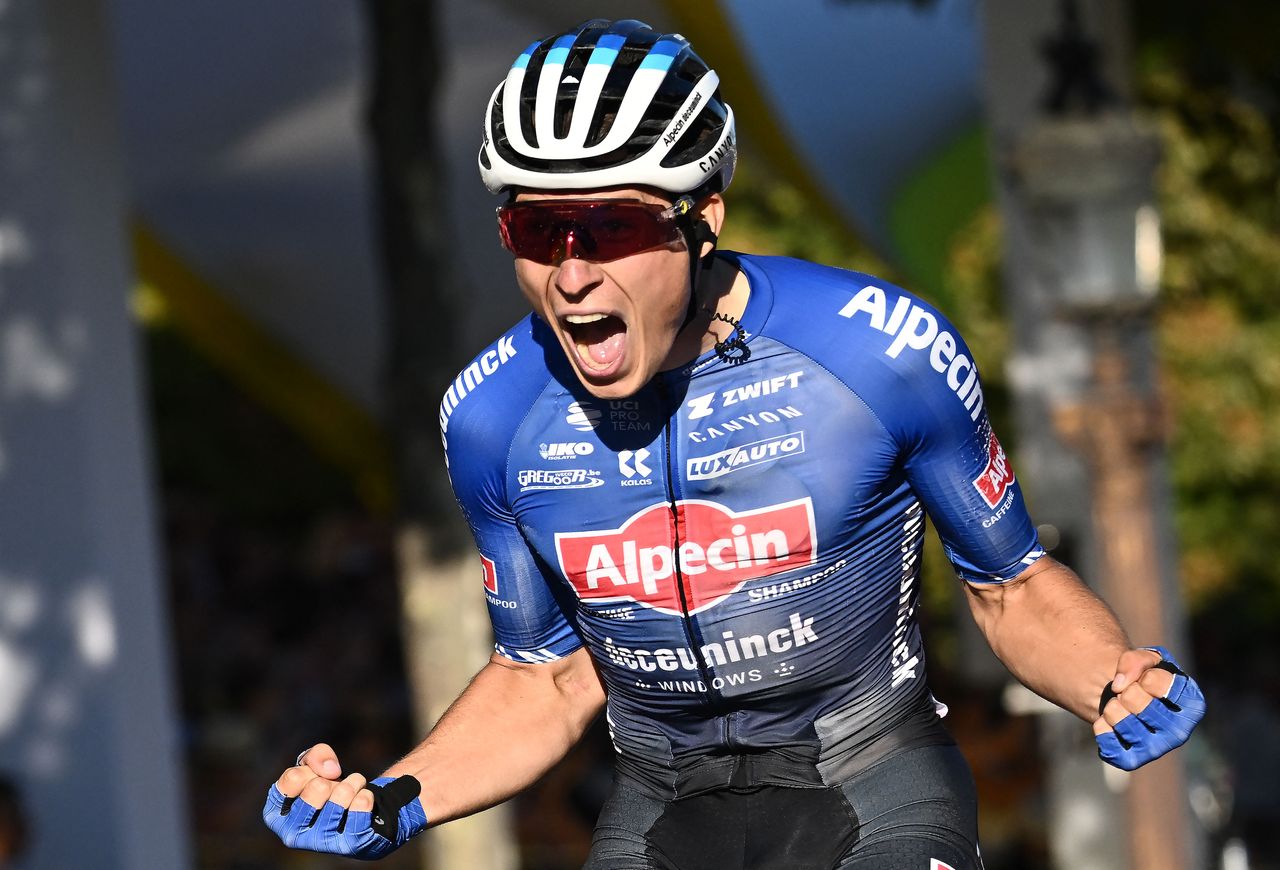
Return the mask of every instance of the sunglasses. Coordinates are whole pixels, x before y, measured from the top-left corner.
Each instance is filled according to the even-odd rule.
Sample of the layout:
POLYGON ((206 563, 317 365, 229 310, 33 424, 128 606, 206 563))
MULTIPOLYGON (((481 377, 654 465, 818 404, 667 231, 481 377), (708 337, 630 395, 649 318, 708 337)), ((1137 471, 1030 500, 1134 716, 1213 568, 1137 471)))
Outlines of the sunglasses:
POLYGON ((566 259, 575 257, 594 262, 608 262, 635 254, 685 241, 677 217, 690 209, 693 203, 689 197, 683 197, 670 207, 631 200, 595 199, 572 199, 540 200, 507 204, 496 209, 502 245, 515 256, 546 265, 558 265, 566 259))

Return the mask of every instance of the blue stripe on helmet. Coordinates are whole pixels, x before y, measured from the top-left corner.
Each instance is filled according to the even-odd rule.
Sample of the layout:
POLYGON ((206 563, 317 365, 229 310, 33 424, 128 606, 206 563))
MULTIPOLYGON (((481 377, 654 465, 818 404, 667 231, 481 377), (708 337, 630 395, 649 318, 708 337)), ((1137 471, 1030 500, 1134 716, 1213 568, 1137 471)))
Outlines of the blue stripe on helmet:
POLYGON ((540 41, 534 41, 518 56, 513 64, 513 69, 527 68, 529 62, 534 52, 541 43, 540 41))
POLYGON ((613 64, 620 49, 626 43, 626 38, 622 36, 607 34, 600 38, 588 61, 588 65, 597 64, 609 66, 613 64))
POLYGON ((567 58, 569 51, 574 45, 577 39, 577 34, 569 34, 558 38, 548 53, 545 62, 546 65, 558 65, 562 66, 567 58))
POLYGON ((654 44, 647 55, 640 64, 640 69, 650 69, 667 70, 671 65, 675 57, 683 47, 680 43, 668 40, 660 40, 654 44))

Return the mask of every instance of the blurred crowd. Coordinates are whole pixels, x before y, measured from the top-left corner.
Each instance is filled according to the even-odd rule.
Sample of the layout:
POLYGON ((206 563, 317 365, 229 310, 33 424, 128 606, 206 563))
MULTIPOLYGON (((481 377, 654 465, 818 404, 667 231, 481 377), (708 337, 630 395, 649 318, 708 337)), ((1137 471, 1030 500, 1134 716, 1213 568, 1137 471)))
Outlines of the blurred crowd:
MULTIPOLYGON (((266 790, 301 750, 322 739, 338 748, 347 771, 380 771, 411 743, 410 714, 398 629, 398 602, 387 527, 358 509, 326 513, 293 534, 248 527, 199 493, 169 491, 164 499, 165 539, 187 761, 188 792, 200 867, 248 870, 260 868, 337 866, 330 859, 288 856, 259 819, 266 790)), ((387 866, 414 866, 410 855, 387 866)))

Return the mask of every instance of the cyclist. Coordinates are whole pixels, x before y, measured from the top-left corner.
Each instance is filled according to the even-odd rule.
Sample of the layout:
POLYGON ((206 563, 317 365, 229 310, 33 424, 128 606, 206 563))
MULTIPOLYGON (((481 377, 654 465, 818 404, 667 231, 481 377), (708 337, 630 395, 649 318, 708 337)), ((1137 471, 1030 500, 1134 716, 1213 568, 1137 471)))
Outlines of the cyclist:
POLYGON ((488 102, 479 164, 486 187, 508 197, 498 211, 499 233, 533 313, 478 356, 446 392, 439 417, 454 491, 476 537, 497 645, 493 656, 421 745, 372 783, 342 772, 331 747, 313 746, 272 786, 263 816, 289 845, 366 857, 383 855, 420 830, 501 802, 531 784, 567 752, 603 707, 617 753, 615 788, 598 822, 588 867, 980 868, 973 782, 928 689, 916 611, 924 514, 932 517, 991 647, 1024 684, 1092 724, 1104 760, 1130 770, 1182 744, 1204 711, 1200 690, 1161 647, 1134 648, 1106 606, 1039 546, 1015 477, 989 424, 973 358, 952 325, 922 300, 873 277, 808 263, 715 250, 736 157, 733 113, 720 97, 717 78, 680 35, 658 33, 638 21, 592 21, 526 48, 488 102))

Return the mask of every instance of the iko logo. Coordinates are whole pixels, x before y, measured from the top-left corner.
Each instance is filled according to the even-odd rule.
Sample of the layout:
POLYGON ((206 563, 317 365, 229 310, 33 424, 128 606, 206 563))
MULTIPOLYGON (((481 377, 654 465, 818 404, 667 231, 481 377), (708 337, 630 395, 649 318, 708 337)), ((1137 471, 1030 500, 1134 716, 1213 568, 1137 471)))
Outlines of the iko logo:
POLYGON ((690 615, 718 604, 748 581, 813 564, 817 547, 812 501, 806 498, 739 513, 711 501, 689 500, 676 502, 674 524, 687 530, 677 549, 672 538, 672 507, 662 502, 635 513, 619 528, 593 532, 556 533, 555 541, 559 567, 580 599, 598 601, 631 600, 664 613, 679 615, 683 612, 676 574, 682 576, 690 615))
POLYGON ((539 454, 545 460, 560 460, 573 459, 590 455, 594 452, 594 445, 588 442, 558 442, 554 443, 539 443, 539 454))
POLYGON ((727 449, 707 456, 688 458, 686 465, 686 479, 691 480, 703 480, 716 478, 744 468, 767 463, 779 458, 804 452, 804 432, 799 432, 778 436, 727 449))
POLYGON ((932 858, 930 861, 930 865, 929 870, 956 870, 952 866, 936 858, 932 858))
POLYGON ((867 313, 870 327, 894 337, 884 353, 895 360, 906 347, 920 352, 928 349, 929 364, 939 375, 945 374, 947 386, 964 404, 973 420, 977 420, 984 407, 983 394, 974 363, 959 350, 960 345, 955 335, 939 327, 938 318, 905 295, 898 296, 892 311, 888 311, 885 290, 870 284, 856 294, 839 312, 840 316, 852 318, 859 313, 867 313))
MULTIPOLYGON (((804 372, 796 371, 791 373, 761 380, 746 385, 734 387, 719 393, 720 398, 719 407, 726 407, 776 393, 788 388, 795 389, 804 372)), ((716 406, 717 393, 713 392, 689 399, 685 404, 690 408, 689 419, 693 420, 710 416, 716 406)))
POLYGON ((524 469, 516 475, 522 491, 561 489, 582 489, 599 487, 604 484, 604 479, 598 470, 576 469, 524 469))
POLYGON ((565 419, 568 424, 580 431, 592 431, 600 422, 602 415, 601 411, 587 403, 575 402, 568 405, 568 412, 565 419))
POLYGON ((1003 449, 999 443, 994 431, 988 430, 988 462, 979 476, 973 480, 973 484, 989 507, 995 510, 1005 495, 1008 486, 1014 482, 1014 474, 1003 449))
POLYGON ((623 486, 634 486, 651 485, 653 481, 649 480, 652 470, 645 462, 651 454, 649 450, 642 448, 636 451, 624 450, 618 454, 619 471, 625 477, 621 482, 623 486))

